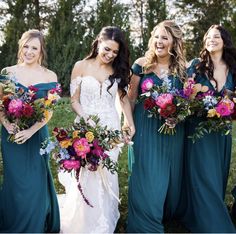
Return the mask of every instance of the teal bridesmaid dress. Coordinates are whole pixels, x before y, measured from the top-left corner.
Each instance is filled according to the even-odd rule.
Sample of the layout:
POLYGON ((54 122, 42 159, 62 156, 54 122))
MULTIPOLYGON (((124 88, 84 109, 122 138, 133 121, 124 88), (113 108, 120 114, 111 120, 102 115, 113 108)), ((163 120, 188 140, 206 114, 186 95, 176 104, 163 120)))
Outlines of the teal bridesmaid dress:
MULTIPOLYGON (((232 135, 223 135, 218 132, 213 132, 205 135, 194 143, 188 138, 186 138, 185 149, 183 192, 181 202, 178 210, 182 216, 181 219, 184 225, 192 232, 225 233, 236 232, 236 230, 232 222, 227 208, 224 202, 230 164, 231 159, 232 135)), ((194 132, 196 127, 200 120, 199 118, 193 117, 186 122, 186 136, 191 136, 194 132)), ((220 95, 225 89, 234 90, 235 88, 235 84, 232 75, 229 73, 225 84, 221 91, 217 93, 220 95)), ((197 74, 195 78, 196 82, 209 87, 209 89, 215 91, 214 88, 206 76, 202 76, 197 74)), ((200 61, 196 58, 192 63, 188 70, 188 74, 191 75, 196 72, 195 66, 200 61)))
MULTIPOLYGON (((51 173, 49 167, 49 155, 39 155, 41 144, 49 135, 47 126, 44 126, 38 131, 28 140, 23 144, 12 143, 7 141, 8 133, 4 127, 2 127, 1 138, 2 136, 1 146, 3 161, 4 177, 2 186, 0 192, 0 232, 23 233, 33 233, 56 232, 60 232, 60 224, 58 203, 51 173)), ((37 94, 37 98, 41 98, 47 95, 48 90, 56 87, 57 82, 52 82, 50 83, 41 83, 34 85, 38 89, 37 94)), ((19 84, 23 89, 28 90, 25 86, 19 84)))
POLYGON ((236 185, 232 191, 232 194, 234 198, 234 203, 232 207, 232 215, 234 218, 235 220, 236 218, 236 185))
MULTIPOLYGON (((131 175, 129 179, 128 202, 128 207, 127 232, 131 233, 140 232, 151 233, 164 232, 163 220, 171 218, 173 216, 179 200, 181 189, 183 158, 184 124, 182 123, 176 126, 176 135, 168 135, 160 134, 158 131, 163 122, 156 118, 149 118, 147 111, 144 111, 143 102, 135 104, 134 117, 136 132, 134 138, 133 153, 134 151, 134 162, 131 175)), ((141 94, 141 84, 146 79, 151 78, 156 85, 162 85, 162 80, 154 73, 142 74, 142 67, 135 63, 132 68, 134 73, 140 77, 139 94, 141 94)), ((169 76, 173 87, 180 89, 182 85, 181 81, 173 76, 169 76)))

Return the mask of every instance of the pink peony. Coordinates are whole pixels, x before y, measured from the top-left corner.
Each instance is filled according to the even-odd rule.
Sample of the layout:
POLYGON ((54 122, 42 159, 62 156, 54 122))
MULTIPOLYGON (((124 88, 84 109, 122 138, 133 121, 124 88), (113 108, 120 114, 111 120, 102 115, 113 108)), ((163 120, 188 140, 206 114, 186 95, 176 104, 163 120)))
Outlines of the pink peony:
POLYGON ((67 160, 63 161, 63 167, 68 170, 70 170, 75 169, 75 170, 80 168, 80 166, 81 166, 79 161, 73 160, 67 160))
POLYGON ((230 105, 225 104, 227 103, 221 102, 217 105, 216 110, 218 114, 219 112, 220 116, 229 116, 232 112, 232 111, 229 106, 230 105))
POLYGON ((15 117, 19 117, 21 116, 21 112, 23 107, 23 103, 22 100, 18 99, 15 99, 11 100, 8 106, 8 110, 10 114, 14 115, 15 117))
POLYGON ((75 150, 76 154, 82 158, 86 158, 86 154, 90 152, 90 146, 86 138, 81 138, 79 139, 75 139, 74 144, 73 142, 73 146, 75 150))
POLYGON ((164 94, 159 95, 156 100, 156 103, 160 108, 165 109, 168 104, 172 104, 173 99, 173 95, 168 93, 164 93, 164 94))
POLYGON ((143 93, 149 90, 153 87, 153 83, 154 84, 152 79, 148 78, 149 79, 144 80, 141 85, 141 88, 143 93))

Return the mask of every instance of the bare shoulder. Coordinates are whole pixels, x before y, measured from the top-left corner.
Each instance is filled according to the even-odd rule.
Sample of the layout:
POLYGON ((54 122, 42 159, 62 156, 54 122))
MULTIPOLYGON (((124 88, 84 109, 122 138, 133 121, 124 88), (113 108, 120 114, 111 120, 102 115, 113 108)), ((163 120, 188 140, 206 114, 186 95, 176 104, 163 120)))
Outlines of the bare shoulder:
POLYGON ((45 70, 47 80, 49 81, 47 82, 57 82, 57 77, 56 73, 48 69, 45 70))
POLYGON ((17 69, 17 65, 13 65, 13 66, 6 67, 1 70, 1 72, 4 72, 5 71, 10 74, 14 74, 15 73, 17 69))
POLYGON ((145 57, 141 57, 139 58, 134 62, 137 64, 141 66, 143 66, 145 64, 146 60, 146 58, 145 57))
POLYGON ((82 77, 86 67, 87 67, 88 63, 88 61, 84 59, 84 60, 77 61, 74 66, 72 71, 71 78, 71 79, 75 79, 76 77, 80 76, 82 77))

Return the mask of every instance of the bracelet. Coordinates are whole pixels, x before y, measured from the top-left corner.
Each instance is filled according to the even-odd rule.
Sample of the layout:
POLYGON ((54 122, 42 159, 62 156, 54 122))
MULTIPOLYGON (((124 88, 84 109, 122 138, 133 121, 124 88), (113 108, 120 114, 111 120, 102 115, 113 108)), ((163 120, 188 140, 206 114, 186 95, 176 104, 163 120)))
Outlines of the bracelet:
POLYGON ((2 123, 4 124, 8 124, 8 120, 6 119, 4 119, 2 123))

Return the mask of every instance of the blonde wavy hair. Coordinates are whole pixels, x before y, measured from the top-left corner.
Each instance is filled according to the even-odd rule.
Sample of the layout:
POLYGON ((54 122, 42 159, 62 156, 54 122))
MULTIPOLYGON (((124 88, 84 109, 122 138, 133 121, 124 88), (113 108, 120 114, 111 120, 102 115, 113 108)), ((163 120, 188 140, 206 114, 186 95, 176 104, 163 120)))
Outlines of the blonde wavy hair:
POLYGON ((19 41, 18 42, 18 53, 17 55, 18 61, 17 63, 19 64, 24 62, 22 54, 23 48, 25 44, 29 41, 34 38, 38 38, 40 42, 41 48, 40 56, 38 62, 41 65, 45 67, 47 66, 46 59, 47 57, 45 45, 45 40, 43 34, 39 30, 35 29, 31 29, 23 33, 19 41))
POLYGON ((162 27, 166 30, 167 34, 167 35, 171 35, 173 39, 173 45, 172 49, 168 51, 171 57, 170 58, 170 67, 169 65, 170 73, 173 74, 177 75, 181 78, 180 79, 184 81, 187 75, 186 72, 186 60, 184 55, 183 34, 181 29, 180 28, 174 21, 170 20, 164 20, 154 27, 153 31, 151 32, 151 36, 148 43, 148 49, 145 54, 145 57, 146 61, 144 64, 144 71, 147 71, 151 69, 156 64, 154 63, 158 63, 158 59, 155 52, 155 44, 154 42, 156 29, 162 27))

